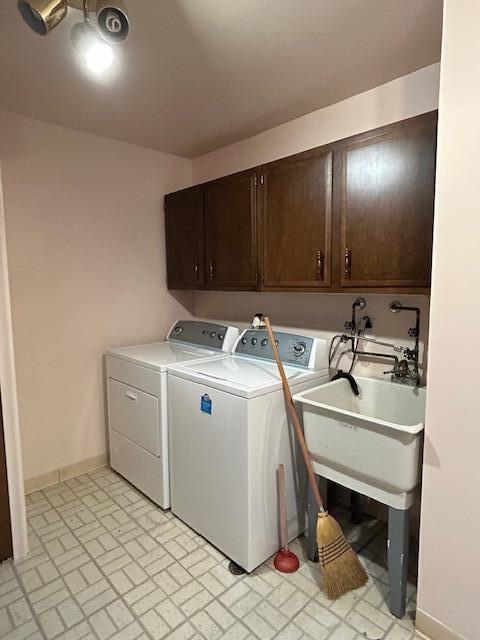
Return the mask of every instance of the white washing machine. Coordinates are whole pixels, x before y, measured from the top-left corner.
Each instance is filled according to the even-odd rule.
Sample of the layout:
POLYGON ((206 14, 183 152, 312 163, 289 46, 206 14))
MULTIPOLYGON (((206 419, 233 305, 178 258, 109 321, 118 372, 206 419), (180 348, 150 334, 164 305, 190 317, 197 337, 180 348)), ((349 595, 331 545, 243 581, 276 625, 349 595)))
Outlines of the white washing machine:
MULTIPOLYGON (((266 333, 260 330, 246 330, 237 342, 234 354, 220 359, 175 366, 169 370, 170 451, 171 455, 172 511, 186 523, 249 573, 276 552, 280 547, 277 471, 280 462, 285 465, 289 540, 293 539, 305 530, 305 502, 306 486, 304 466, 292 428, 287 419, 283 393, 274 358, 266 333)), ((293 394, 328 381, 328 358, 326 341, 310 337, 276 332, 279 350, 293 394)))
POLYGON ((162 508, 170 508, 168 437, 167 392, 167 372, 169 365, 221 357, 231 351, 239 334, 238 329, 229 326, 188 320, 177 322, 169 332, 166 341, 108 350, 106 354, 106 365, 110 466, 119 473, 162 508))

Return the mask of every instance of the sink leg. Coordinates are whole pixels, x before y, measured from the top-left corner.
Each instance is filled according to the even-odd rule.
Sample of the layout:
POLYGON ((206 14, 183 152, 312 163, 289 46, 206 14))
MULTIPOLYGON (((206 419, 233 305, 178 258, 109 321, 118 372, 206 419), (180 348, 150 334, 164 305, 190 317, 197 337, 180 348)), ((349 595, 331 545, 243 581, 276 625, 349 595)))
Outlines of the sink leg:
POLYGON ((409 547, 409 510, 399 510, 389 506, 388 529, 388 565, 390 596, 390 610, 392 614, 398 618, 404 618, 406 607, 407 575, 408 571, 409 547))
MULTIPOLYGON (((310 485, 308 483, 308 536, 307 555, 308 559, 314 562, 318 562, 318 552, 316 540, 316 529, 318 513, 318 508, 313 495, 310 485)), ((315 477, 325 504, 327 504, 327 479, 321 477, 316 475, 315 477)))

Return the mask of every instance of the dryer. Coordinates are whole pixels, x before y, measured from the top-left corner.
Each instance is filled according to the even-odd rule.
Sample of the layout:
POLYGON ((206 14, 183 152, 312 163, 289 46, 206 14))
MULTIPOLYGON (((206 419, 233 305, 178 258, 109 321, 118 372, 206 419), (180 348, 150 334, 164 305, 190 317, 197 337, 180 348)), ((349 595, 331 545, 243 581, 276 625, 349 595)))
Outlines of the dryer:
MULTIPOLYGON (((285 465, 289 540, 293 539, 305 530, 306 522, 305 512, 306 474, 292 427, 288 422, 281 383, 266 332, 259 330, 246 330, 237 342, 234 354, 219 359, 174 366, 169 371, 170 450, 171 456, 172 512, 249 573, 280 548, 277 473, 279 463, 285 465)), ((275 336, 288 379, 294 393, 328 381, 327 342, 313 337, 276 332, 275 336)))
POLYGON ((179 321, 172 327, 165 341, 112 349, 106 352, 106 377, 110 466, 119 473, 157 504, 165 509, 170 507, 167 392, 167 373, 169 365, 217 358, 231 351, 239 334, 239 330, 231 326, 188 320, 179 321))

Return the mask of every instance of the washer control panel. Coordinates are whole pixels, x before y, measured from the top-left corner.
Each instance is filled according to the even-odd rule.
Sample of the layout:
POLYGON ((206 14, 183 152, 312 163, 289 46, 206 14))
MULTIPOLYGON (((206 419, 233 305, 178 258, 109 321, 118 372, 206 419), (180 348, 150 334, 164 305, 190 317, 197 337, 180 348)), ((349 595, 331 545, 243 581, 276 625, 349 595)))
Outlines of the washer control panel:
MULTIPOLYGON (((301 366, 307 369, 311 364, 311 359, 313 348, 314 338, 282 332, 274 332, 275 337, 280 357, 283 363, 301 366)), ((274 355, 268 340, 268 334, 263 330, 245 330, 236 344, 235 354, 260 358, 274 361, 274 355)))
POLYGON ((228 326, 205 322, 186 320, 184 321, 178 321, 172 328, 167 338, 170 341, 178 342, 194 346, 205 347, 209 349, 224 350, 229 350, 233 347, 230 345, 227 349, 226 340, 228 336, 227 342, 231 341, 233 330, 238 337, 238 330, 228 326))

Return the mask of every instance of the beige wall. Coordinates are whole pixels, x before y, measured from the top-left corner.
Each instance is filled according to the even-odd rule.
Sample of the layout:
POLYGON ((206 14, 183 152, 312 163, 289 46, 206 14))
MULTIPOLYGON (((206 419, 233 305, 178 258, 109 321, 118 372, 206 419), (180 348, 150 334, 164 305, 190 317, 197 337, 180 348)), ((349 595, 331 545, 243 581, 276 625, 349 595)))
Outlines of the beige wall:
POLYGON ((191 161, 3 112, 0 116, 0 157, 2 170, 15 354, 25 478, 28 479, 106 452, 102 356, 107 347, 162 338, 175 318, 189 315, 190 294, 175 297, 166 290, 162 201, 165 192, 187 185, 191 182, 191 161))
MULTIPOLYGON (((343 325, 351 316, 351 306, 358 294, 273 293, 237 292, 197 292, 195 299, 195 316, 225 321, 240 327, 245 328, 257 312, 268 314, 276 327, 292 331, 303 331, 330 341, 334 335, 343 332, 343 325)), ((428 331, 429 296, 408 296, 376 295, 364 294, 367 304, 364 311, 359 313, 359 319, 366 314, 372 319, 374 326, 372 335, 406 345, 414 344, 407 333, 409 327, 414 326, 414 315, 409 313, 392 314, 387 308, 392 299, 399 299, 409 304, 419 306, 422 312, 421 341, 421 360, 426 367, 426 360, 423 356, 423 347, 428 331)), ((391 368, 392 362, 388 360, 359 359, 355 365, 355 374, 384 378, 383 371, 391 368)), ((350 354, 342 347, 336 354, 331 366, 348 370, 350 366, 350 354)), ((373 350, 392 354, 392 350, 380 348, 373 350)))
POLYGON ((420 628, 435 638, 462 637, 473 640, 480 637, 480 549, 480 512, 478 507, 480 472, 480 422, 476 398, 479 392, 479 367, 467 354, 477 348, 480 310, 480 264, 478 258, 480 238, 480 220, 478 198, 479 170, 478 166, 480 94, 480 4, 471 0, 445 0, 440 94, 438 155, 430 345, 429 391, 427 401, 426 435, 418 605, 420 628), (440 624, 456 633, 449 635, 440 624))
POLYGON ((435 64, 368 91, 263 132, 259 134, 197 158, 193 162, 194 181, 197 183, 261 164, 397 121, 436 109, 438 105, 439 64, 435 64))
MULTIPOLYGON (((257 165, 361 132, 436 109, 438 105, 439 64, 435 64, 381 86, 224 148, 193 160, 194 181, 199 182, 257 165)), ((255 311, 269 312, 275 324, 305 329, 328 339, 343 328, 343 323, 350 318, 352 302, 357 295, 325 294, 196 292, 195 297, 195 315, 207 318, 219 318, 239 322, 247 322, 255 311)), ((412 324, 412 316, 407 314, 394 315, 387 310, 393 296, 381 295, 368 295, 366 312, 373 317, 375 335, 407 343, 407 330, 412 324)), ((422 311, 422 337, 426 339, 428 328, 428 296, 403 296, 401 299, 420 306, 422 311)), ((357 374, 383 376, 386 362, 375 364, 369 361, 361 361, 355 366, 357 374)), ((342 361, 341 366, 348 366, 347 361, 342 361)))

